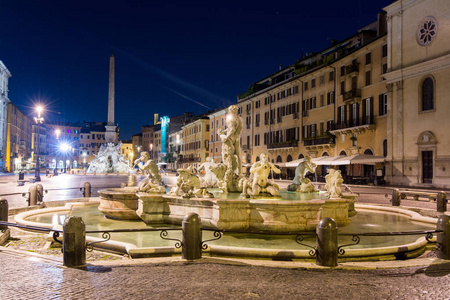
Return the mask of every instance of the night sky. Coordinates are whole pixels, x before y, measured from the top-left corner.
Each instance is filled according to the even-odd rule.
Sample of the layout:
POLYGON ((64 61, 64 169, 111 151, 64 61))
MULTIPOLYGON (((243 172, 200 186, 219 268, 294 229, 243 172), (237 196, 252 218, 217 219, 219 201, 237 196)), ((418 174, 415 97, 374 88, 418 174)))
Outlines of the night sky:
POLYGON ((289 0, 267 1, 220 0, 198 1, 175 0, 157 1, 105 1, 101 0, 81 1, 40 1, 0 0, 0 58, 12 74, 9 83, 9 99, 27 115, 34 116, 33 107, 38 101, 46 107, 44 118, 49 121, 107 121, 109 57, 113 50, 116 66, 116 103, 115 120, 120 126, 120 139, 130 139, 132 134, 140 132, 140 125, 153 124, 153 114, 175 116, 187 111, 197 114, 236 103, 238 94, 246 91, 249 85, 277 71, 280 65, 287 66, 293 63, 305 53, 318 51, 330 45, 332 39, 341 40, 356 33, 358 29, 376 20, 377 14, 393 0, 327 0, 311 1, 289 0))

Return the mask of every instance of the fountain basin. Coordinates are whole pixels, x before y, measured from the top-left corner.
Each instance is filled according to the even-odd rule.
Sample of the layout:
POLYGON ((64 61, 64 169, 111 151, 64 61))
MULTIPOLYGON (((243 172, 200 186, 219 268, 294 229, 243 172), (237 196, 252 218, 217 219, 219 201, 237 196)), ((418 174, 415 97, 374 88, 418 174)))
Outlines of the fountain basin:
POLYGON ((241 199, 235 194, 218 195, 214 198, 186 198, 165 194, 136 193, 135 188, 117 188, 100 191, 101 198, 99 209, 107 218, 126 220, 142 219, 147 224, 163 223, 174 224, 181 224, 185 215, 192 212, 197 213, 202 218, 203 227, 212 229, 254 231, 282 232, 301 231, 314 231, 321 218, 328 217, 333 218, 340 227, 347 225, 351 222, 349 217, 355 215, 354 204, 356 195, 350 194, 338 199, 324 199, 317 194, 308 200, 291 200, 267 198, 249 199, 241 199))
POLYGON ((123 188, 113 188, 99 191, 100 195, 100 204, 98 208, 106 217, 114 219, 125 220, 138 220, 141 218, 135 213, 138 208, 138 204, 137 187, 125 187, 123 188))
MULTIPOLYGON (((203 252, 212 256, 230 256, 313 261, 314 257, 309 256, 309 249, 295 243, 295 236, 263 235, 252 233, 225 233, 224 237, 217 241, 208 242, 208 249, 203 252)), ((81 216, 86 224, 86 230, 104 230, 155 227, 162 227, 147 225, 141 221, 131 221, 115 220, 106 218, 95 208, 100 202, 67 203, 65 207, 49 208, 25 212, 15 216, 15 220, 18 224, 61 229, 65 219, 71 215, 81 216)), ((361 205, 357 205, 358 213, 353 219, 352 223, 345 227, 337 229, 339 233, 380 232, 393 231, 424 230, 435 229, 436 219, 422 216, 415 212, 394 207, 388 207, 361 205)), ((389 236, 361 237, 361 243, 345 247, 345 255, 339 257, 339 261, 386 260, 418 256, 424 252, 427 242, 423 236, 389 236)), ((124 233, 113 233, 110 241, 96 244, 98 248, 126 254, 133 258, 159 256, 180 255, 180 250, 173 246, 174 242, 160 239, 159 232, 126 232, 124 233)), ((339 245, 352 244, 351 236, 339 236, 339 245)), ((102 240, 101 234, 90 234, 86 236, 87 242, 102 240)), ((316 244, 315 237, 305 236, 304 243, 312 246, 316 244)), ((211 231, 203 231, 203 240, 214 238, 211 231)), ((181 239, 181 231, 170 231, 170 237, 181 239)))

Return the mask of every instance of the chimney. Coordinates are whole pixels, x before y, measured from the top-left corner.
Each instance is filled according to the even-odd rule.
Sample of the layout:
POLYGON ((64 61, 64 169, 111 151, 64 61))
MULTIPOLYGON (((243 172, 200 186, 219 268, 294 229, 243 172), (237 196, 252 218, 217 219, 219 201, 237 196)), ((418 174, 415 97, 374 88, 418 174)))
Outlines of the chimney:
POLYGON ((282 64, 279 65, 279 70, 282 70, 282 64))
POLYGON ((160 114, 156 113, 154 115, 154 125, 157 125, 158 123, 159 115, 160 114))
POLYGON ((383 12, 378 13, 377 18, 377 36, 380 36, 386 34, 387 30, 386 12, 385 11, 381 11, 383 12))

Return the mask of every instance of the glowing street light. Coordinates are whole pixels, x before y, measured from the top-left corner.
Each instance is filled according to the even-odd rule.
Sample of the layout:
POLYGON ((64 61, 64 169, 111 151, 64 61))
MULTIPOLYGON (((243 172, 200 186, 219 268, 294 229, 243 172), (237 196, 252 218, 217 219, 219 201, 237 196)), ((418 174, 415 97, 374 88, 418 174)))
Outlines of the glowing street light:
POLYGON ((40 123, 41 125, 44 121, 45 120, 41 117, 41 113, 43 110, 42 106, 38 105, 36 108, 36 113, 37 111, 38 115, 37 117, 34 117, 34 120, 37 125, 37 138, 36 136, 37 147, 35 147, 36 157, 36 162, 35 177, 35 181, 41 181, 40 174, 39 151, 40 152, 39 146, 40 136, 40 123))
MULTIPOLYGON (((66 157, 66 155, 70 149, 71 148, 69 144, 64 142, 63 142, 59 144, 59 149, 64 155, 64 160, 66 157)), ((64 173, 66 173, 67 163, 67 161, 64 161, 64 173)))

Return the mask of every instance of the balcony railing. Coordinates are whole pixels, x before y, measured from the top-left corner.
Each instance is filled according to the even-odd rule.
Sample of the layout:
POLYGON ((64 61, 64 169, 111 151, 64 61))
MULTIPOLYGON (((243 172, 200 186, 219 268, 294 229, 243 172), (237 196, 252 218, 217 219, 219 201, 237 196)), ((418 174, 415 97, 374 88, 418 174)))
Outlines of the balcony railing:
POLYGON ((345 68, 346 72, 346 75, 349 75, 355 72, 359 72, 359 63, 353 63, 349 65, 348 64, 345 68))
POLYGON ((361 89, 358 89, 354 88, 356 89, 351 89, 351 90, 344 93, 343 95, 343 99, 344 101, 349 100, 351 100, 355 98, 360 98, 361 96, 361 89))
POLYGON ((365 125, 370 125, 375 124, 375 121, 373 116, 367 116, 365 117, 356 119, 348 120, 347 120, 343 122, 339 122, 337 123, 332 125, 332 130, 335 130, 348 128, 360 126, 365 125))
POLYGON ((250 148, 250 146, 248 145, 242 145, 242 150, 249 150, 250 148))
POLYGON ((299 147, 298 146, 298 141, 287 141, 287 142, 269 143, 267 146, 268 149, 287 148, 299 147))
POLYGON ((304 145, 305 146, 321 145, 328 144, 335 144, 335 138, 333 137, 325 136, 319 136, 319 137, 303 139, 304 145))
POLYGON ((201 162, 200 157, 188 158, 190 157, 184 157, 179 159, 179 163, 186 163, 201 162))

